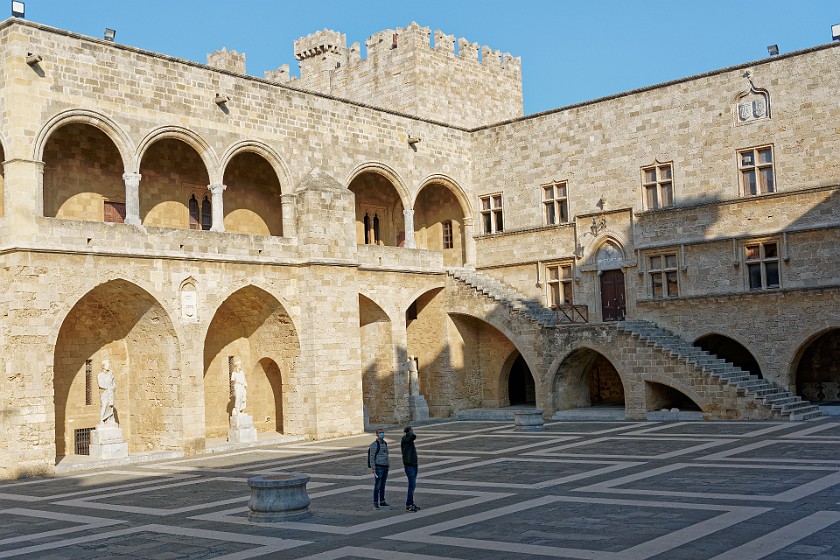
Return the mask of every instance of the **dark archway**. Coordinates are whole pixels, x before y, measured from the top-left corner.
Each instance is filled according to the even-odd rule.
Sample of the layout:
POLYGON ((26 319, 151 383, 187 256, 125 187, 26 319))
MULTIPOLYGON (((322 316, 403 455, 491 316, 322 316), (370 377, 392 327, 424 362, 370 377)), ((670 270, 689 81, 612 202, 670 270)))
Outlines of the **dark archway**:
POLYGON ((530 370, 523 357, 517 351, 517 356, 511 367, 508 382, 508 391, 509 401, 511 406, 522 405, 535 405, 536 401, 536 389, 534 380, 530 370))
POLYGON ((698 347, 760 378, 763 378, 760 367, 756 360, 746 347, 735 340, 723 335, 715 334, 710 334, 699 338, 694 342, 694 346, 698 347))
POLYGON ((702 411, 702 409, 689 397, 678 390, 663 384, 649 381, 645 383, 646 395, 646 406, 648 412, 675 408, 681 411, 702 411))
POLYGON ((798 353, 799 358, 795 371, 796 394, 811 402, 825 404, 840 405, 840 329, 833 329, 812 339, 803 346, 798 353))
POLYGON ((350 182, 349 189, 355 194, 356 228, 356 234, 357 244, 393 246, 403 246, 405 237, 403 206, 398 190, 384 175, 371 171, 367 171, 358 175, 350 182))
POLYGON ((625 403, 624 385, 618 372, 609 360, 598 352, 588 348, 579 348, 568 355, 559 366, 555 379, 553 389, 554 403, 557 410, 582 408, 593 406, 624 407, 625 403))

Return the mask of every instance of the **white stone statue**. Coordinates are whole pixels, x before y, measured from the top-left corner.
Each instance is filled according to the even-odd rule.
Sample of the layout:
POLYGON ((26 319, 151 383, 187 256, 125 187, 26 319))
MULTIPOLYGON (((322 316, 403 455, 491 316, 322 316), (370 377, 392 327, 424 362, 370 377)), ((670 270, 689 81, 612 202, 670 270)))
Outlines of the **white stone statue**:
POLYGON ((230 378, 234 400, 234 404, 232 414, 237 415, 244 412, 247 402, 247 381, 245 373, 242 369, 242 364, 241 360, 237 358, 233 363, 233 369, 230 378))
POLYGON ((416 361, 414 356, 409 356, 409 367, 408 365, 409 373, 409 387, 411 396, 419 396, 419 384, 418 371, 416 361))
POLYGON ((114 412, 116 385, 115 378, 110 369, 110 359, 104 359, 102 365, 102 369, 97 378, 99 387, 102 391, 100 397, 101 404, 100 413, 100 420, 102 424, 116 424, 114 412))

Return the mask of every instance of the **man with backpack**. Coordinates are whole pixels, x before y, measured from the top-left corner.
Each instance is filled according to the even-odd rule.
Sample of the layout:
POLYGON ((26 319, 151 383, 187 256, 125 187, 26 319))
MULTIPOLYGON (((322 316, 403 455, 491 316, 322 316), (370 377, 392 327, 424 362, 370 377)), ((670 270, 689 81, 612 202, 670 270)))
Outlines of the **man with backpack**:
POLYGON ((390 507, 385 500, 385 487, 389 470, 388 446, 384 438, 386 433, 381 429, 376 429, 376 440, 370 445, 368 453, 368 466, 371 470, 374 476, 373 505, 373 509, 377 510, 381 507, 390 507))

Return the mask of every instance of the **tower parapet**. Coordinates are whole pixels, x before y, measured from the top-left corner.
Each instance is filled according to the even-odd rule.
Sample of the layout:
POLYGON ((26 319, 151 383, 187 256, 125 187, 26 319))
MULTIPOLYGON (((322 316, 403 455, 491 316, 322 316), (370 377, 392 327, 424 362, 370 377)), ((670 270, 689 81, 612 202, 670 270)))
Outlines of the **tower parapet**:
POLYGON ((207 66, 240 74, 246 74, 246 68, 245 53, 239 53, 233 49, 229 51, 225 47, 207 55, 207 66))
MULTIPOLYGON (((348 49, 345 34, 325 29, 294 41, 295 58, 300 61, 301 79, 291 82, 295 86, 467 128, 471 128, 523 115, 520 59, 463 38, 457 40, 457 54, 455 36, 411 22, 407 27, 383 30, 373 34, 365 41, 368 56, 362 60, 359 42, 353 43, 348 49)), ((280 68, 277 72, 266 73, 266 78, 277 81, 289 81, 280 68)))

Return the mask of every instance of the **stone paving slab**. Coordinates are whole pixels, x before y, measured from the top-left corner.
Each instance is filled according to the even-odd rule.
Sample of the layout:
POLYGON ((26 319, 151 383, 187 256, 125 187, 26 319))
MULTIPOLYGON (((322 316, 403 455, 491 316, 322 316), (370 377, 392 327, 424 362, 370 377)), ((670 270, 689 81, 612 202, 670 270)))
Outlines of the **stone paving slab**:
POLYGON ((309 444, 287 443, 53 477, 0 482, 0 558, 74 559, 115 558, 167 560, 266 558, 332 560, 356 558, 398 560, 536 559, 650 560, 839 560, 840 548, 840 418, 800 423, 750 422, 550 422, 542 434, 516 434, 508 423, 465 421, 438 422, 417 427, 420 470, 415 502, 422 508, 415 513, 405 511, 406 480, 401 468, 397 430, 387 431, 393 461, 386 494, 391 508, 372 509, 372 481, 364 456, 373 434, 309 444), (264 472, 301 472, 310 474, 311 518, 287 523, 251 523, 247 517, 247 477, 264 472))

